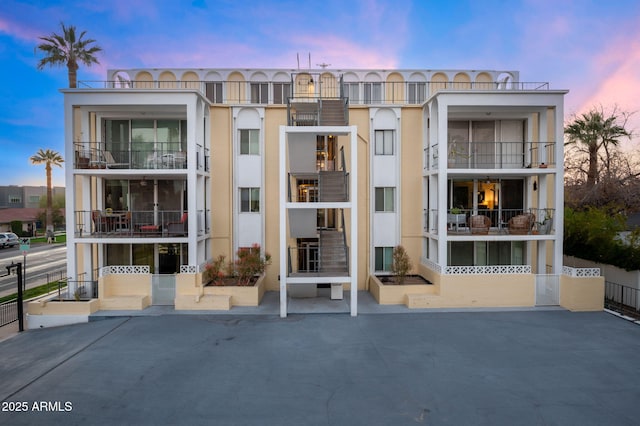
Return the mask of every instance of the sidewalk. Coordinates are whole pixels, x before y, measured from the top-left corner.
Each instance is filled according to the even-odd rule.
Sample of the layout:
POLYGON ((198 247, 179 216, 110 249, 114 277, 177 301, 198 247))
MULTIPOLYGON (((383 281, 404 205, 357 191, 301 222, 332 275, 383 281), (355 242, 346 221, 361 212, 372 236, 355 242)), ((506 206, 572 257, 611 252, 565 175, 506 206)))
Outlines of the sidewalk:
POLYGON ((25 404, 26 412, 0 412, 0 425, 105 425, 124 424, 147 425, 410 425, 637 425, 637 403, 640 399, 640 370, 636 364, 640 346, 640 326, 605 313, 573 313, 563 310, 535 310, 529 311, 362 314, 355 318, 345 314, 294 314, 283 320, 275 315, 168 315, 110 318, 79 325, 28 331, 0 343, 0 400, 25 404))

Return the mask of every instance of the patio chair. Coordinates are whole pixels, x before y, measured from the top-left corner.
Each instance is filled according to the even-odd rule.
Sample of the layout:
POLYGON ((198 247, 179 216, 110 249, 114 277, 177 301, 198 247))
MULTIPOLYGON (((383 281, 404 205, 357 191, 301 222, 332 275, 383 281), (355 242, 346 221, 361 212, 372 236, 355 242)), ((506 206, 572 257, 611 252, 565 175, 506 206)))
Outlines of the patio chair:
POLYGON ((104 151, 104 156, 106 164, 106 168, 125 168, 129 167, 129 163, 124 162, 120 162, 120 163, 116 162, 111 152, 109 151, 104 151))
POLYGON ((508 226, 509 234, 522 235, 529 234, 533 226, 535 219, 535 215, 531 214, 523 214, 512 217, 509 221, 508 226))
POLYGON ((490 218, 484 215, 475 215, 470 218, 470 228, 472 234, 488 234, 490 228, 491 222, 490 218))
POLYGON ((100 233, 105 232, 107 228, 107 217, 103 216, 99 210, 93 210, 91 214, 92 214, 92 220, 94 224, 95 230, 95 232, 100 233))
POLYGON ((187 235, 187 221, 188 215, 186 211, 182 216, 179 222, 173 222, 167 223, 166 227, 168 235, 187 235))

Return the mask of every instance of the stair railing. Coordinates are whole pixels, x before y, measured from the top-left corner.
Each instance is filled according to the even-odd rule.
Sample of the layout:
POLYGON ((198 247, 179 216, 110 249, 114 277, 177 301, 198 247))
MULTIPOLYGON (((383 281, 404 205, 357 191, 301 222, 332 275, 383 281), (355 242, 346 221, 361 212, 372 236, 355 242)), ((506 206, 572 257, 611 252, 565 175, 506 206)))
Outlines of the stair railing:
POLYGON ((344 209, 341 209, 342 232, 344 249, 345 249, 345 254, 347 271, 350 273, 349 251, 348 244, 347 246, 346 231, 346 226, 344 216, 344 209))

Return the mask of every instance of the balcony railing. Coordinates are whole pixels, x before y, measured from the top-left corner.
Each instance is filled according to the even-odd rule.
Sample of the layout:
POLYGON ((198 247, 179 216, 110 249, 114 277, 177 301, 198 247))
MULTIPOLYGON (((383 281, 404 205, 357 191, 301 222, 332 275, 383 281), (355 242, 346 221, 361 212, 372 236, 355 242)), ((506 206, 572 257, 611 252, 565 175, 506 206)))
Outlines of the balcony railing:
MULTIPOLYGON (((187 153, 180 148, 176 148, 176 143, 154 143, 151 148, 142 150, 107 150, 102 143, 94 142, 75 142, 74 147, 75 152, 74 165, 75 169, 187 169, 187 153)), ((205 150, 199 145, 198 154, 198 161, 202 155, 206 160, 205 150)))
MULTIPOLYGON (((507 236, 515 234, 522 235, 528 235, 539 234, 544 235, 553 233, 555 229, 554 224, 555 209, 551 208, 505 209, 477 209, 458 209, 454 212, 447 210, 447 233, 450 235, 470 235, 473 233, 470 225, 472 216, 480 215, 489 217, 490 222, 488 232, 491 235, 502 235, 507 236), (510 220, 515 217, 528 215, 528 221, 525 221, 528 229, 510 229, 510 220)), ((438 210, 434 209, 423 209, 423 232, 428 233, 437 234, 438 218, 438 210)))
MULTIPOLYGON (((75 237, 80 238, 141 238, 152 237, 183 238, 188 236, 188 220, 194 216, 183 211, 153 210, 114 211, 107 209, 105 210, 75 211, 75 237)), ((203 235, 209 231, 209 224, 204 210, 198 210, 195 215, 197 222, 197 235, 203 235)))
MULTIPOLYGON (((478 142, 450 144, 447 150, 447 164, 449 169, 504 169, 511 168, 515 169, 536 167, 545 168, 556 164, 555 152, 556 142, 500 142, 478 142)), ((424 164, 437 169, 440 149, 439 144, 435 144, 424 150, 424 164)))
POLYGON ((288 96, 299 97, 304 94, 316 96, 348 98, 349 104, 356 105, 384 104, 403 105, 420 105, 435 93, 443 91, 550 91, 549 83, 543 82, 390 82, 344 82, 344 89, 339 88, 339 76, 332 81, 320 79, 290 82, 248 81, 139 81, 129 80, 107 81, 79 81, 78 88, 120 89, 180 90, 191 89, 198 90, 213 103, 237 105, 239 104, 286 105, 288 96))

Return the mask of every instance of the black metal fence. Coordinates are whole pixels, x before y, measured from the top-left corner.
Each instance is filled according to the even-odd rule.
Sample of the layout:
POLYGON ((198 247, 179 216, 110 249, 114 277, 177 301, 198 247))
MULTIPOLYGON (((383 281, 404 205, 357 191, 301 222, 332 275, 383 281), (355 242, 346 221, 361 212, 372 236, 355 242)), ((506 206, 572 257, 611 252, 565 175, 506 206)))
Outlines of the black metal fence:
POLYGON ((607 281, 605 281, 605 308, 625 315, 634 318, 640 319, 640 300, 639 296, 640 290, 636 288, 630 287, 607 281))
POLYGON ((18 321, 18 308, 17 299, 13 299, 2 303, 0 303, 0 327, 10 324, 14 322, 18 321))

